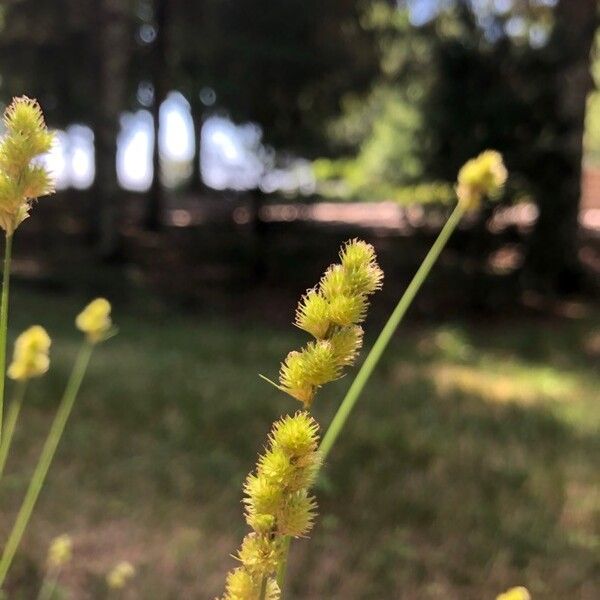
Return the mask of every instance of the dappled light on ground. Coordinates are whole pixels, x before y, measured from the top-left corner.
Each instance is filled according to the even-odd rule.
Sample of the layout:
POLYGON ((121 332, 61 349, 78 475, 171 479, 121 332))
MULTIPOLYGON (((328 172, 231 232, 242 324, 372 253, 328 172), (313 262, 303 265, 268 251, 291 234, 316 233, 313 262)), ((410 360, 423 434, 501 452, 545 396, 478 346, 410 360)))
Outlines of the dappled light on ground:
MULTIPOLYGON (((536 598, 574 597, 595 600, 599 590, 594 579, 598 553, 597 464, 599 415, 596 341, 600 322, 588 309, 582 316, 558 321, 530 320, 488 322, 483 330, 476 321, 404 329, 394 342, 329 460, 317 490, 320 501, 320 523, 309 542, 295 545, 290 578, 294 598, 398 598, 482 600, 516 582, 526 583, 536 598)), ((122 332, 100 348, 30 532, 15 567, 14 581, 38 578, 43 567, 42 549, 54 535, 67 531, 74 536, 74 558, 64 578, 69 590, 92 589, 114 558, 133 560, 138 570, 132 597, 212 597, 218 592, 245 524, 239 515, 240 485, 274 416, 297 407, 261 381, 256 374, 274 375, 287 349, 298 341, 294 332, 163 311, 130 312, 124 304, 114 309, 122 332)), ((4 493, 6 512, 15 511, 25 481, 19 475, 34 458, 75 347, 69 301, 20 293, 16 297, 21 315, 38 313, 42 301, 48 315, 48 329, 60 350, 47 380, 32 389, 26 417, 30 427, 17 433, 15 460, 9 470, 4 493)), ((344 378, 324 392, 318 408, 320 421, 327 423, 348 383, 344 378)))

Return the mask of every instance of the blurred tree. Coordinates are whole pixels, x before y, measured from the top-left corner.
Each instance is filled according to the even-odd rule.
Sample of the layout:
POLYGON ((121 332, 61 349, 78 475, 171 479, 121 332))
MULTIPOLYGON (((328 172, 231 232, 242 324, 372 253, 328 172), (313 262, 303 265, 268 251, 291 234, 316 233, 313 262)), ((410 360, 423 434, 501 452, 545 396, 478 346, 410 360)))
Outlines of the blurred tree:
POLYGON ((151 50, 150 61, 151 79, 153 91, 153 98, 152 111, 154 127, 153 168, 153 177, 147 200, 146 213, 144 217, 144 227, 151 231, 159 231, 161 224, 161 213, 163 209, 163 187, 161 179, 161 163, 159 143, 160 117, 160 108, 165 99, 170 88, 170 67, 168 58, 170 31, 170 0, 153 0, 153 35, 154 39, 151 50))
POLYGON ((131 46, 131 16, 129 3, 122 0, 95 0, 95 36, 97 83, 94 122, 96 161, 95 196, 95 210, 92 219, 100 253, 103 258, 110 260, 118 258, 120 251, 119 227, 120 199, 123 193, 119 190, 116 166, 117 138, 121 113, 126 108, 128 63, 131 46))
POLYGON ((576 244, 585 103, 590 87, 590 49, 598 25, 596 0, 583 0, 577 3, 518 0, 509 4, 463 0, 437 5, 436 11, 426 13, 436 4, 415 0, 403 12, 385 2, 372 3, 363 22, 378 34, 380 61, 378 82, 365 99, 347 98, 345 115, 329 130, 350 149, 354 146, 355 159, 345 169, 355 188, 386 190, 390 182, 401 185, 421 179, 452 181, 460 164, 486 147, 498 147, 506 156, 515 189, 535 200, 540 214, 527 250, 525 284, 548 291, 565 291, 579 284, 576 244), (428 13, 422 25, 414 26, 414 20, 428 13))
POLYGON ((545 166, 547 177, 542 180, 538 204, 540 212, 528 256, 528 271, 535 286, 550 291, 569 291, 580 286, 580 269, 576 243, 577 237, 583 154, 583 137, 587 97, 593 86, 591 75, 591 52, 595 34, 598 27, 598 0, 579 0, 575 2, 560 0, 556 10, 556 22, 548 48, 549 56, 556 60, 557 66, 551 82, 557 93, 556 138, 555 151, 549 153, 545 166))

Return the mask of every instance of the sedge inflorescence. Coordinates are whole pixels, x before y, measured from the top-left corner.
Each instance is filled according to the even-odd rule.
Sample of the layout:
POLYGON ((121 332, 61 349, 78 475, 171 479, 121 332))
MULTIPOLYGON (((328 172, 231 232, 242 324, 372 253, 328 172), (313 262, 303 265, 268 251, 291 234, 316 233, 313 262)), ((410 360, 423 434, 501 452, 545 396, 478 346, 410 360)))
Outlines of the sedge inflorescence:
POLYGON ((498 595, 496 600, 531 600, 531 596, 528 590, 525 587, 519 586, 518 587, 514 587, 499 595, 498 595))
POLYGON ((121 561, 114 566, 109 572, 106 577, 106 582, 109 589, 118 590, 123 589, 136 574, 136 570, 130 562, 126 561, 121 561))
POLYGON ((324 384, 338 379, 343 374, 343 368, 353 363, 362 345, 363 331, 360 325, 366 317, 369 296, 382 287, 383 274, 376 261, 375 251, 371 245, 359 240, 352 240, 345 244, 340 253, 340 263, 330 266, 318 285, 307 292, 300 302, 296 314, 296 325, 315 337, 302 350, 290 352, 281 367, 279 381, 280 389, 302 402, 305 408, 310 408, 317 390, 324 384))
POLYGON ((228 573, 224 600, 278 600, 281 593, 275 576, 284 558, 286 538, 306 536, 312 528, 317 508, 316 499, 309 493, 321 464, 319 426, 308 411, 319 387, 340 377, 344 367, 354 363, 362 343, 363 332, 360 325, 365 319, 368 306, 368 297, 381 287, 383 273, 377 264, 373 247, 359 240, 352 240, 344 245, 340 253, 340 263, 329 267, 317 287, 308 291, 298 306, 295 324, 315 337, 302 350, 289 353, 281 368, 279 388, 303 403, 305 409, 282 417, 272 427, 264 453, 259 456, 256 468, 246 479, 244 504, 246 521, 252 530, 244 539, 236 557, 242 565, 228 573))
POLYGON ((461 168, 458 174, 457 193, 459 203, 469 210, 478 208, 485 197, 496 199, 500 194, 508 176, 508 172, 504 164, 501 154, 494 150, 486 150, 474 158, 466 162, 461 168))
POLYGON ((76 318, 76 327, 85 334, 88 341, 93 344, 103 341, 110 335, 112 329, 111 308, 109 301, 104 298, 96 298, 88 304, 80 314, 76 318))
POLYGON ((22 381, 41 376, 47 372, 50 363, 49 358, 49 351, 51 343, 51 339, 45 329, 42 326, 36 325, 30 327, 18 336, 15 343, 13 359, 8 369, 7 374, 10 379, 22 381))
POLYGON ((48 549, 47 560, 48 568, 54 570, 61 568, 68 563, 69 563, 72 557, 72 549, 73 545, 71 537, 66 534, 62 534, 53 539, 48 549))
POLYGON ((50 150, 53 140, 53 134, 49 132, 45 124, 42 111, 37 101, 24 96, 14 99, 5 111, 3 122, 7 132, 0 142, 0 226, 8 235, 12 235, 21 222, 29 216, 31 201, 36 198, 50 194, 55 190, 49 173, 42 165, 31 162, 38 156, 50 150))

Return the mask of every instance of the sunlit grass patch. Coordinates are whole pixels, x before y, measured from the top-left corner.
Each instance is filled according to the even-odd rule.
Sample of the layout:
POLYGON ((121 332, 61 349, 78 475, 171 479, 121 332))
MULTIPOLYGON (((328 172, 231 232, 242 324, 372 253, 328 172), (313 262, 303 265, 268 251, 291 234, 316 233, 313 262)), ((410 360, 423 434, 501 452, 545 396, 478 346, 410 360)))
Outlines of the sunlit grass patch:
MULTIPOLYGON (((599 327, 597 318, 543 322, 486 323, 485 332, 474 322, 412 327, 399 335, 370 383, 319 484, 320 518, 309 552, 295 548, 292 598, 454 598, 482 600, 516 583, 528 583, 535 598, 577 597, 587 600, 597 597, 599 506, 594 490, 600 489, 597 471, 600 375, 586 339, 599 327), (437 388, 435 373, 463 373, 472 374, 477 386, 437 388), (511 382, 507 403, 488 394, 497 379, 511 382), (339 578, 340 569, 348 569, 348 577, 339 578)), ((271 370, 288 348, 300 343, 301 333, 172 311, 148 312, 117 303, 114 312, 122 333, 97 353, 19 559, 14 576, 41 577, 45 550, 51 538, 68 530, 75 540, 75 557, 65 573, 65 584, 73 596, 102 582, 100 574, 117 558, 136 560, 135 598, 212 597, 220 592, 229 554, 244 530, 240 515, 240 486, 281 403, 278 395, 256 377, 271 370), (112 556, 122 546, 123 556, 112 556)), ((52 369, 32 394, 24 415, 29 427, 16 431, 14 461, 8 470, 1 514, 13 514, 21 497, 29 466, 34 462, 77 345, 70 319, 83 299, 16 292, 23 313, 14 323, 13 338, 29 315, 48 312, 47 330, 56 342, 52 369)), ((327 423, 348 383, 346 377, 325 390, 318 408, 321 422, 327 423)), ((1 517, 0 530, 12 521, 1 517)))

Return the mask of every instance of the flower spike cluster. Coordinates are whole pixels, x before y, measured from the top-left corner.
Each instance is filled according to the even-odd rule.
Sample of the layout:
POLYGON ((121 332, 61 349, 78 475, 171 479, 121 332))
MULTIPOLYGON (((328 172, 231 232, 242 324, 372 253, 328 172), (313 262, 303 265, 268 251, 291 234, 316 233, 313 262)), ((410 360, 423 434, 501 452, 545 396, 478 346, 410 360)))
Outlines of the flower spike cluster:
MULTIPOLYGON (((281 593, 275 576, 285 556, 286 538, 307 536, 313 526, 317 505, 310 491, 321 465, 319 426, 306 409, 284 416, 275 423, 269 435, 265 452, 259 456, 256 469, 248 475, 244 487, 245 518, 252 531, 244 539, 236 557, 242 565, 228 573, 224 600, 279 600, 281 593)), ((307 410, 311 405, 319 386, 341 377, 343 368, 353 363, 362 344, 363 333, 360 323, 365 319, 369 296, 381 287, 383 273, 377 264, 373 246, 353 239, 344 245, 340 253, 340 263, 329 268, 316 288, 309 290, 298 305, 295 325, 313 335, 314 339, 300 351, 290 352, 281 368, 279 388, 301 401, 307 410)))
POLYGON ((477 209, 486 196, 492 199, 498 198, 509 175, 503 161, 502 156, 499 152, 492 150, 486 150, 476 157, 466 162, 458 173, 457 194, 459 202, 468 210, 477 209))
POLYGON ((499 595, 498 595, 496 600, 531 600, 531 596, 529 592, 525 587, 520 586, 518 587, 514 587, 499 595))
POLYGON ((343 367, 352 365, 362 345, 363 331, 360 325, 366 317, 369 296, 382 287, 383 274, 376 261, 375 251, 371 245, 359 240, 351 240, 344 245, 340 253, 340 263, 329 267, 317 287, 309 290, 301 300, 296 313, 296 326, 314 336, 315 340, 308 343, 302 350, 289 353, 281 367, 278 387, 301 402, 306 409, 311 406, 317 389, 324 384, 335 380, 342 376, 343 367))
POLYGON ((66 534, 62 534, 53 539, 48 549, 47 558, 47 564, 49 569, 54 570, 62 568, 65 565, 70 562, 72 555, 72 548, 73 544, 70 536, 66 534))
POLYGON ((85 334, 88 341, 93 344, 103 341, 109 336, 113 330, 112 321, 110 316, 111 308, 109 301, 104 298, 97 298, 86 306, 82 312, 76 318, 76 327, 85 334))
POLYGON ((39 377, 47 372, 50 363, 49 358, 49 352, 51 340, 46 331, 42 326, 36 325, 29 328, 19 335, 15 343, 13 359, 8 369, 7 374, 10 379, 23 381, 35 377, 39 377))
POLYGON ((317 501, 309 493, 320 465, 318 426, 315 420, 305 411, 300 411, 292 416, 285 416, 275 423, 269 436, 266 452, 259 457, 256 471, 248 476, 244 487, 245 495, 244 501, 246 521, 253 531, 245 537, 236 557, 243 565, 232 571, 227 578, 225 600, 259 600, 263 581, 266 586, 266 598, 278 600, 279 591, 274 577, 282 557, 284 536, 300 537, 308 534, 313 525, 317 501))
POLYGON ((41 165, 32 163, 33 159, 50 150, 53 140, 53 134, 49 132, 45 124, 43 114, 37 101, 24 96, 14 99, 5 112, 3 122, 7 132, 0 142, 0 226, 8 235, 12 235, 21 222, 29 216, 30 204, 33 199, 53 193, 54 187, 48 171, 41 165))
POLYGON ((127 561, 122 561, 115 565, 109 572, 106 577, 106 582, 109 589, 118 590, 123 589, 135 575, 136 571, 132 564, 127 561))

